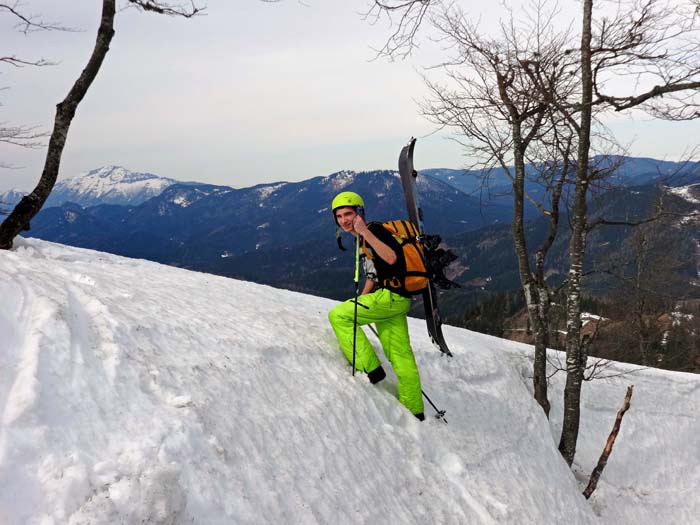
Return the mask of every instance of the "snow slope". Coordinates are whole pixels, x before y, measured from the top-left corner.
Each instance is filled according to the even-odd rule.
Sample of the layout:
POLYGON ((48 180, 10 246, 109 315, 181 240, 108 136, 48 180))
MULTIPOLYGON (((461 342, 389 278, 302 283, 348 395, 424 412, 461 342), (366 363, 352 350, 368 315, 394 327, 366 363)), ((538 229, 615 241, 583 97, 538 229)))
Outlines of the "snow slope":
MULTIPOLYGON (((531 398, 528 376, 531 350, 528 346, 448 327, 445 334, 456 357, 444 358, 427 341, 423 321, 410 319, 410 329, 426 392, 447 412, 448 425, 432 418, 420 424, 395 399, 395 375, 373 387, 362 374, 352 378, 325 317, 333 301, 253 284, 31 239, 18 241, 13 251, 0 254, 0 524, 222 523, 406 523, 475 524, 698 523, 700 378, 691 375, 648 370, 585 385, 581 440, 576 467, 587 476, 601 451, 628 383, 636 384, 633 400, 599 489, 590 502, 580 496, 583 486, 558 455, 555 438, 561 418, 561 375, 555 376, 552 387, 552 427, 531 398)), ((627 365, 614 365, 614 372, 633 370, 627 365)))

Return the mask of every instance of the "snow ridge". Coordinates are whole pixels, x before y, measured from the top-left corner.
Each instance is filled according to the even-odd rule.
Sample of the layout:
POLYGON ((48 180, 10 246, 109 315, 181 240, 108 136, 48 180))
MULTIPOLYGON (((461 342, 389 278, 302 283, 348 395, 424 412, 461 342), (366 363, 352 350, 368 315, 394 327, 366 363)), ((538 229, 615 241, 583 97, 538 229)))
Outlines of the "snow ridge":
POLYGON ((700 184, 686 185, 688 186, 676 187, 668 188, 668 192, 672 194, 676 195, 682 198, 688 202, 694 204, 700 204, 700 199, 694 196, 694 193, 700 189, 700 184))
MULTIPOLYGON (((635 397, 592 505, 581 496, 582 487, 557 452, 555 438, 562 403, 554 401, 550 422, 531 398, 531 347, 446 326, 444 330, 456 357, 447 360, 431 346, 422 320, 408 319, 412 342, 426 392, 448 413, 448 426, 431 417, 421 424, 396 401, 396 378, 382 355, 389 377, 373 386, 362 373, 352 378, 325 316, 333 301, 216 276, 30 239, 18 239, 14 251, 0 253, 0 456, 0 513, 3 523, 171 523, 331 523, 617 524, 694 523, 700 513, 700 502, 691 496, 700 484, 696 442, 700 431, 700 379, 693 375, 646 370, 634 374, 635 397)), ((581 439, 575 469, 586 474, 592 470, 630 377, 617 377, 584 388, 581 439)), ((552 377, 551 400, 561 400, 562 375, 552 377)), ((634 367, 614 365, 612 371, 629 373, 634 367)))

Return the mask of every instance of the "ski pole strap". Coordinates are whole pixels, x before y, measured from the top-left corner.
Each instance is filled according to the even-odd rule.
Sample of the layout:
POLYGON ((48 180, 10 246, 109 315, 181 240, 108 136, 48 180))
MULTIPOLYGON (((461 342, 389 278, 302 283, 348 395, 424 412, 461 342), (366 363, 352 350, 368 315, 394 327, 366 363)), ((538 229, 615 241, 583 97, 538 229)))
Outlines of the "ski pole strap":
MULTIPOLYGON (((359 306, 366 309, 366 310, 370 310, 370 307, 361 303, 359 303, 359 299, 354 299, 351 301, 355 302, 357 308, 357 306, 359 306)), ((372 328, 371 325, 370 328, 372 328)), ((375 333, 376 335, 376 332, 375 333)))

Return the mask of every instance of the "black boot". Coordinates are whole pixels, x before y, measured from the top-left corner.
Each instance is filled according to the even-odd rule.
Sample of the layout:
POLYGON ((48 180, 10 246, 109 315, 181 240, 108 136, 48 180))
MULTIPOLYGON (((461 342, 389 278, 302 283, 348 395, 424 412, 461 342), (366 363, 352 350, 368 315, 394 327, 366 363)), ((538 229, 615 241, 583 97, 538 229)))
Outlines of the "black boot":
POLYGON ((424 421, 425 419, 424 413, 413 414, 419 421, 424 421))
POLYGON ((383 380, 386 376, 385 372, 381 365, 379 367, 372 371, 368 373, 368 377, 371 383, 375 384, 383 380))

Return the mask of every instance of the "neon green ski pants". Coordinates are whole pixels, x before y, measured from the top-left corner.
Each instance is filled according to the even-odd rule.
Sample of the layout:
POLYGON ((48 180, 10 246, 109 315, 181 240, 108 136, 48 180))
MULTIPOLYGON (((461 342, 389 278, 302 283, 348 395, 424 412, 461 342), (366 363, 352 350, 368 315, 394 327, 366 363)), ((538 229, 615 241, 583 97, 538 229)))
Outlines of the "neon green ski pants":
MULTIPOLYGON (((411 300, 385 289, 381 289, 358 297, 357 318, 358 326, 374 323, 385 354, 391 363, 398 379, 398 400, 414 414, 422 413, 424 409, 422 398, 421 382, 410 342, 406 315, 411 305, 411 300)), ((342 350, 348 361, 352 364, 354 313, 354 298, 338 305, 329 312, 329 320, 335 332, 342 350)), ((381 364, 363 330, 357 328, 355 369, 365 372, 372 372, 381 364)))

